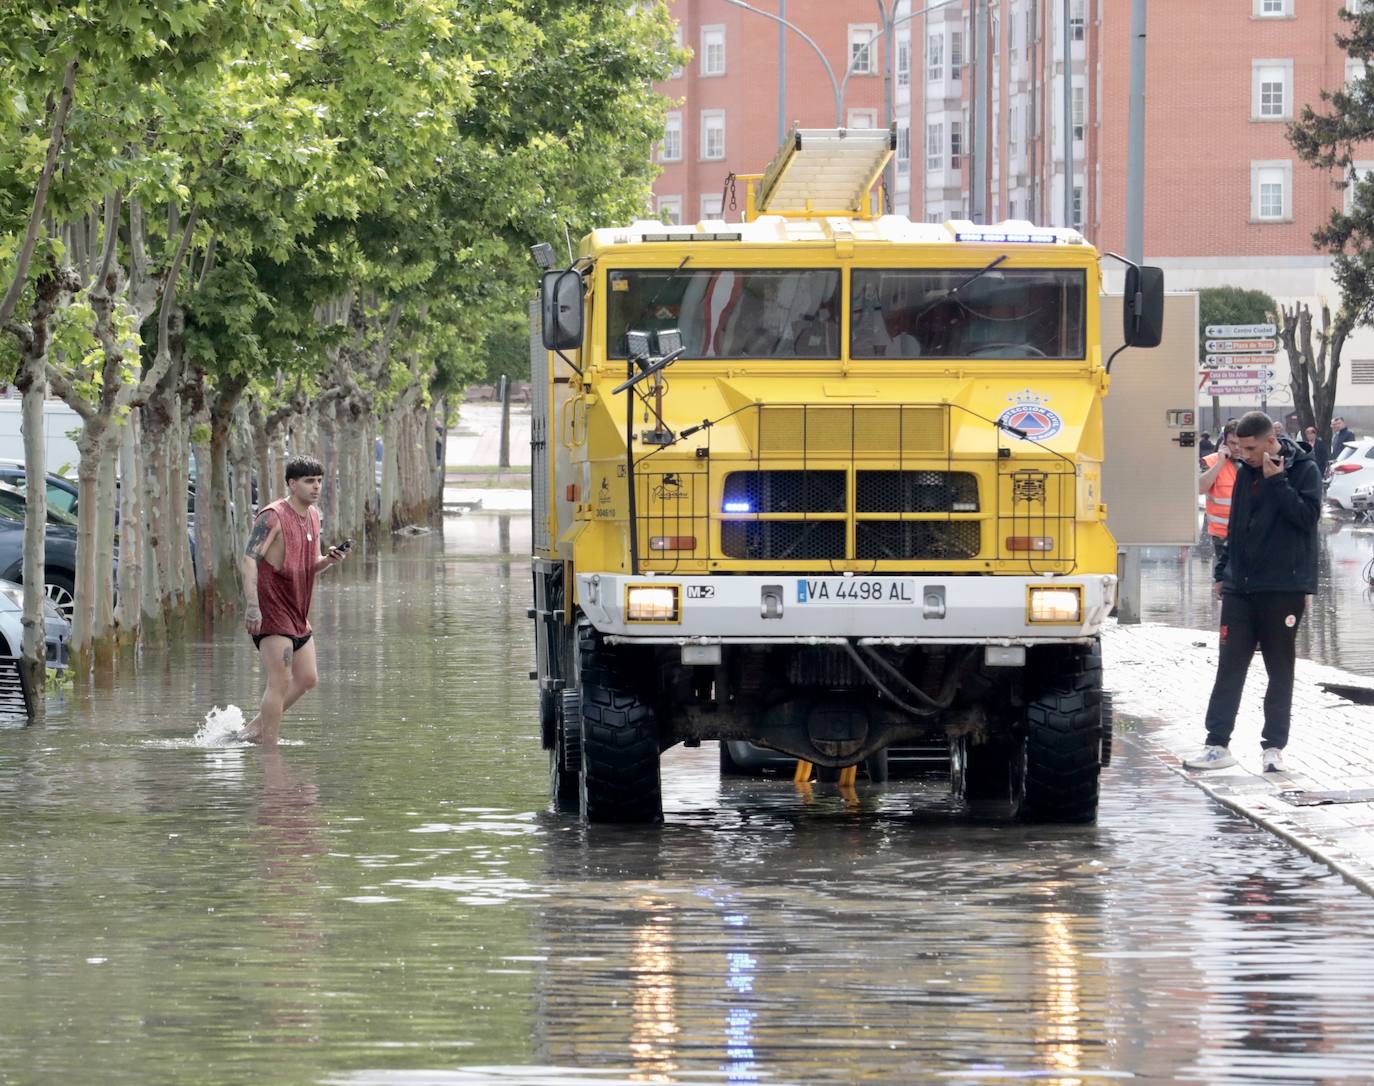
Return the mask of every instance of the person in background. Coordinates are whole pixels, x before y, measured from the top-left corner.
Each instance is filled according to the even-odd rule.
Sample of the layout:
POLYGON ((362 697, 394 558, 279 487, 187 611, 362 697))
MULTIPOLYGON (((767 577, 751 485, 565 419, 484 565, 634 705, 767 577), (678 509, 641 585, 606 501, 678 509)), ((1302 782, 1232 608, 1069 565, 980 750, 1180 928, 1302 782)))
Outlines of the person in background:
POLYGON ((1344 448, 1355 440, 1355 434, 1346 425, 1344 418, 1337 416, 1332 419, 1332 433, 1330 457, 1330 462, 1334 463, 1339 457, 1344 448))
POLYGON ((1216 451, 1217 446, 1211 439, 1209 431, 1203 431, 1200 436, 1198 447, 1198 454, 1200 462, 1216 451))
POLYGON ((1220 442, 1215 452, 1202 459, 1204 470, 1199 479, 1198 492, 1206 498, 1206 530, 1212 541, 1215 557, 1219 557, 1226 543, 1233 489, 1237 471, 1235 458, 1238 448, 1235 435, 1236 427, 1234 423, 1228 423, 1222 433, 1220 442))
POLYGON ((1257 646, 1261 651, 1269 680, 1264 699, 1262 765, 1264 772, 1287 773, 1283 753, 1289 739, 1297 634, 1308 596, 1317 592, 1318 524, 1321 516, 1322 482, 1313 458, 1275 430, 1272 420, 1258 411, 1242 416, 1236 431, 1239 464, 1234 483, 1226 546, 1219 554, 1214 573, 1214 594, 1222 600, 1217 674, 1205 716, 1206 744, 1200 754, 1184 761, 1184 767, 1195 770, 1223 769, 1237 764, 1228 747, 1248 672, 1257 646))
POLYGON ((1305 445, 1308 451, 1312 454, 1321 475, 1325 478, 1329 461, 1329 443, 1320 440, 1315 426, 1307 426, 1304 431, 1304 440, 1300 444, 1305 445))

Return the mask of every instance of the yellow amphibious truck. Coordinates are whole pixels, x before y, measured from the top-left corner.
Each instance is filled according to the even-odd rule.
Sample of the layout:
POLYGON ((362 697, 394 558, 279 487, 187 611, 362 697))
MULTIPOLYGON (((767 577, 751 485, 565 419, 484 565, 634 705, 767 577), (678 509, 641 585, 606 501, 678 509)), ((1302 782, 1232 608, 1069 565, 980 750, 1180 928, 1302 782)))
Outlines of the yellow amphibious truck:
MULTIPOLYGON (((824 767, 879 766, 889 745, 948 743, 954 790, 969 799, 1005 800, 1020 817, 1067 821, 1092 820, 1110 739, 1103 713, 1098 635, 1116 596, 1116 551, 1101 494, 1102 402, 1111 382, 1099 330, 1100 255, 1076 232, 1018 222, 925 224, 871 211, 872 189, 894 149, 890 131, 796 130, 764 174, 747 178, 744 222, 678 226, 649 221, 592 232, 569 269, 552 268, 552 248, 535 247, 544 271, 533 330, 533 576, 541 723, 555 804, 590 821, 637 822, 661 819, 660 752, 678 743, 743 739, 824 767)), ((1155 347, 1162 331, 1163 279, 1157 268, 1127 268, 1126 345, 1155 347)))

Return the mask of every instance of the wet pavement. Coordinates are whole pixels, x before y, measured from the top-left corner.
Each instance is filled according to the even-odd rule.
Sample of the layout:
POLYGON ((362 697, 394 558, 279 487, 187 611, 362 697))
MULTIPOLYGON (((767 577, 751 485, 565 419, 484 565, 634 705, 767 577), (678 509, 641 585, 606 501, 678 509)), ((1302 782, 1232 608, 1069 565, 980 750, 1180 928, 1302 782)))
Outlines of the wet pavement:
MULTIPOLYGON (((527 520, 477 516, 446 521, 444 533, 401 540, 315 593, 322 684, 288 715, 280 752, 192 746, 190 738, 212 705, 253 703, 261 686, 247 638, 230 629, 148 657, 139 679, 57 705, 48 725, 0 732, 0 1080, 9 1083, 338 1083, 352 1086, 491 1083, 1008 1081, 1365 1082, 1374 1063, 1374 899, 1200 793, 1136 746, 1117 749, 1096 827, 1021 827, 967 813, 937 781, 897 782, 845 798, 828 785, 800 795, 787 780, 719 781, 713 744, 665 756, 665 826, 592 830, 548 813, 529 669, 527 520)), ((1342 666, 1369 671, 1368 624, 1336 616, 1342 666)), ((1146 608, 1156 608, 1164 568, 1151 558, 1146 608)))

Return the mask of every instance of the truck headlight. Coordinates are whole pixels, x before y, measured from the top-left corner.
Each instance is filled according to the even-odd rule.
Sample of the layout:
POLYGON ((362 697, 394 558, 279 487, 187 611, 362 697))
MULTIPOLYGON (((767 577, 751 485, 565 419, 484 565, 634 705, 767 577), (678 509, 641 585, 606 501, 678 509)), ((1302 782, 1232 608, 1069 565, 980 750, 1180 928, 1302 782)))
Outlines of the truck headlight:
POLYGON ((628 622, 677 622, 680 618, 680 587, 676 585, 663 586, 655 585, 628 585, 627 589, 625 614, 628 622))
POLYGON ((1061 587, 1031 587, 1028 593, 1027 618, 1028 624, 1076 624, 1082 621, 1082 589, 1078 586, 1061 587))

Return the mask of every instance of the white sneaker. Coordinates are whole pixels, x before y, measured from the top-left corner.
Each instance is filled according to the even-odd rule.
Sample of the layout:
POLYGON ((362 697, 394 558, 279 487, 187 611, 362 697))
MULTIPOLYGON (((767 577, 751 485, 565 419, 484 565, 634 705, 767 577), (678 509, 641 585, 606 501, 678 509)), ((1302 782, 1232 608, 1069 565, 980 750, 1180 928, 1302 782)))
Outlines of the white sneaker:
POLYGON ((1183 762, 1184 767, 1191 770, 1211 770, 1227 768, 1237 765, 1237 760, 1230 752, 1228 746, 1209 745, 1204 747, 1200 754, 1183 762))
POLYGON ((1263 749, 1262 760, 1264 773, 1277 773, 1284 774, 1289 771, 1281 748, 1272 747, 1263 749))

